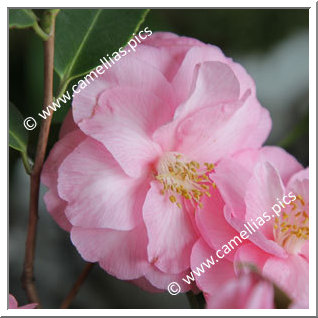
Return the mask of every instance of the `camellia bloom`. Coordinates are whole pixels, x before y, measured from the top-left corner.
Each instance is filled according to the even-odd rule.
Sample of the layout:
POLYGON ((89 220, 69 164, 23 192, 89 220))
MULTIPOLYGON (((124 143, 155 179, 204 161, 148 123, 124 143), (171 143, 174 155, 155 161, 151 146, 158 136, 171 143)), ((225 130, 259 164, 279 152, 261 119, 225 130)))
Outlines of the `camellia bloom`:
POLYGON ((22 306, 18 307, 18 305, 17 301, 13 295, 9 294, 9 309, 33 309, 37 307, 37 305, 36 303, 32 303, 22 306))
POLYGON ((170 282, 181 279, 189 268, 191 250, 197 236, 194 220, 194 212, 202 207, 202 198, 210 196, 215 184, 209 176, 220 159, 246 148, 259 148, 267 137, 272 126, 268 111, 261 107, 256 97, 254 82, 242 67, 225 56, 217 47, 204 44, 194 39, 179 36, 169 33, 156 33, 140 44, 135 52, 124 57, 80 93, 74 97, 72 113, 67 116, 61 131, 61 139, 52 150, 44 167, 41 181, 50 189, 45 196, 47 208, 57 222, 65 229, 71 232, 72 241, 84 259, 91 262, 97 262, 109 273, 121 279, 134 281, 145 288, 165 289, 170 282))
POLYGON ((308 169, 304 169, 293 157, 280 148, 274 147, 265 147, 260 150, 247 150, 228 158, 222 159, 216 168, 213 177, 221 196, 215 196, 205 204, 201 212, 196 215, 197 225, 202 236, 209 246, 216 250, 221 249, 220 254, 227 260, 235 264, 248 263, 256 265, 263 275, 275 283, 294 301, 293 307, 308 308, 309 278, 308 249, 309 227, 309 182, 308 169), (228 243, 235 237, 234 249, 227 250, 228 243), (240 236, 241 231, 245 231, 244 236, 240 236), (243 226, 248 223, 253 227, 243 226))
MULTIPOLYGON (((215 263, 215 265, 196 278, 197 286, 204 292, 204 296, 206 300, 206 307, 210 309, 270 309, 274 308, 274 289, 271 283, 263 279, 257 273, 246 271, 239 271, 236 273, 232 262, 226 259, 219 263, 215 263)), ((212 249, 200 238, 193 247, 191 258, 191 266, 193 270, 200 267, 203 261, 210 258, 216 251, 212 249)))

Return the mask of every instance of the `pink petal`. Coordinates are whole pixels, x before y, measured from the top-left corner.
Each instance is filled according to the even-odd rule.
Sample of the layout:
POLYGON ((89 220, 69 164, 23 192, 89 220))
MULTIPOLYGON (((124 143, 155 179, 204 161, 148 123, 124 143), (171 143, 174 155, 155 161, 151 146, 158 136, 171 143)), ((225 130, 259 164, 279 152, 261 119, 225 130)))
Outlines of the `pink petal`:
POLYGON ((292 186, 292 185, 296 180, 301 181, 303 181, 309 179, 309 168, 304 168, 306 169, 303 169, 294 174, 290 179, 288 183, 288 187, 292 186))
MULTIPOLYGON (((230 67, 226 64, 219 62, 202 62, 202 64, 197 65, 193 70, 192 84, 189 80, 190 76, 187 77, 183 74, 179 72, 177 76, 182 76, 182 80, 187 82, 188 89, 190 95, 183 105, 178 108, 176 112, 176 117, 180 116, 184 117, 188 114, 201 108, 208 105, 213 106, 222 103, 234 101, 239 99, 240 86, 238 81, 230 67)), ((178 87, 184 87, 185 83, 181 84, 178 80, 178 87)))
POLYGON ((173 110, 168 104, 165 108, 161 107, 164 101, 149 93, 129 88, 121 88, 107 91, 100 96, 99 101, 100 106, 96 108, 93 117, 88 120, 82 121, 79 125, 83 131, 103 143, 129 176, 136 177, 141 176, 149 171, 151 162, 154 162, 161 152, 160 147, 149 138, 156 128, 165 123, 172 118, 173 110))
MULTIPOLYGON (((142 43, 147 47, 152 46, 159 49, 163 54, 167 54, 173 59, 173 63, 171 64, 170 69, 168 73, 164 73, 169 81, 171 81, 177 72, 187 53, 190 50, 195 46, 198 47, 205 47, 206 45, 196 39, 192 38, 179 36, 175 34, 167 32, 155 32, 142 43)), ((174 85, 178 92, 182 92, 182 87, 185 88, 184 86, 180 85, 181 86, 174 85)), ((186 80, 184 84, 187 84, 186 80)))
POLYGON ((254 175, 249 181, 246 190, 245 198, 246 206, 246 214, 245 221, 256 221, 258 217, 262 216, 265 211, 270 217, 271 215, 272 221, 267 221, 259 230, 269 239, 273 239, 273 223, 276 216, 271 207, 278 202, 276 199, 281 199, 285 193, 285 188, 278 172, 270 163, 266 162, 264 163, 258 163, 254 169, 254 175))
POLYGON ((151 293, 161 293, 165 290, 157 288, 150 283, 145 277, 143 277, 133 280, 129 281, 144 290, 151 293))
MULTIPOLYGON (((282 181, 288 180, 290 176, 301 168, 298 162, 290 155, 283 150, 277 147, 263 147, 260 151, 254 150, 243 151, 229 159, 222 160, 217 166, 213 178, 226 202, 232 211, 232 216, 249 221, 251 217, 254 220, 265 212, 271 215, 271 208, 277 198, 281 198, 284 188, 282 181), (261 170, 264 170, 266 165, 272 166, 271 170, 263 173, 263 180, 261 177, 261 170), (248 210, 245 217, 245 208, 248 210)), ((271 237, 272 229, 272 223, 267 223, 261 229, 269 237, 271 237)), ((243 225, 241 221, 241 225, 236 227, 238 231, 243 225)))
POLYGON ((263 162, 268 162, 279 171, 279 174, 284 184, 286 185, 291 176, 303 169, 302 165, 291 155, 281 148, 273 146, 265 146, 260 151, 260 160, 263 162))
MULTIPOLYGON (((245 165, 240 164, 239 160, 224 158, 215 168, 215 172, 212 177, 218 188, 227 205, 234 211, 234 216, 243 219, 245 215, 246 206, 245 203, 245 194, 247 185, 250 178, 251 174, 245 165)), ((243 154, 249 154, 254 151, 246 151, 248 152, 243 152, 243 154)))
MULTIPOLYGON (((274 241, 267 238, 265 236, 260 230, 258 230, 254 227, 255 233, 251 228, 250 230, 252 234, 249 236, 249 240, 262 249, 266 252, 271 254, 282 258, 286 258, 287 254, 285 250, 279 245, 274 241)), ((247 221, 238 218, 234 216, 234 212, 233 211, 230 207, 226 206, 225 205, 224 211, 224 215, 226 220, 239 232, 247 229, 244 225, 245 223, 248 227, 247 221)))
MULTIPOLYGON (((74 122, 78 125, 81 121, 89 118, 93 115, 99 95, 104 91, 111 88, 115 85, 115 80, 112 82, 108 81, 104 76, 100 76, 99 79, 92 82, 79 93, 74 95, 72 103, 72 108, 73 118, 74 122)), ((109 71, 105 72, 106 73, 109 71)))
POLYGON ((185 284, 182 280, 186 273, 185 271, 177 274, 167 274, 162 272, 152 265, 147 262, 147 237, 144 225, 141 225, 130 231, 119 231, 104 229, 92 229, 76 227, 72 227, 71 236, 72 242, 77 248, 82 257, 87 261, 92 262, 99 262, 100 266, 110 274, 120 279, 129 280, 144 289, 151 292, 158 292, 167 289, 169 283, 175 281, 179 282, 183 293, 193 287, 185 284))
POLYGON ((275 308, 274 303, 274 289, 272 285, 269 282, 265 281, 261 281, 254 287, 249 299, 248 300, 246 304, 246 308, 253 309, 260 309, 258 308, 267 309, 273 309, 275 308))
POLYGON ((309 241, 308 241, 306 242, 305 242, 301 249, 300 254, 302 256, 309 262, 309 241))
POLYGON ((174 58, 172 52, 166 48, 161 46, 162 47, 151 46, 147 45, 149 41, 146 41, 139 45, 137 49, 138 51, 138 60, 142 61, 143 63, 148 64, 155 68, 170 82, 176 72, 178 68, 178 64, 174 58))
POLYGON ((268 258, 272 256, 251 243, 246 244, 246 245, 239 247, 235 254, 234 262, 237 266, 241 264, 244 265, 253 265, 255 266, 261 271, 268 258))
POLYGON ((160 127, 153 133, 152 138, 153 141, 160 145, 163 150, 167 152, 170 151, 175 151, 177 147, 178 141, 176 137, 176 129, 178 125, 178 121, 172 121, 167 124, 163 125, 160 127))
POLYGON ((215 163, 222 158, 245 148, 258 148, 267 137, 270 129, 271 124, 268 112, 260 106, 256 100, 250 95, 246 100, 243 99, 234 103, 222 104, 212 107, 207 107, 199 110, 190 116, 181 121, 177 129, 176 136, 179 144, 178 151, 186 154, 191 158, 200 162, 206 161, 215 163), (249 133, 253 130, 253 134, 249 133))
MULTIPOLYGON (((227 242, 237 235, 239 235, 227 222, 224 217, 223 211, 224 203, 218 191, 219 190, 213 190, 211 194, 211 198, 207 198, 202 201, 203 208, 199 209, 195 214, 196 223, 202 237, 209 246, 216 250, 221 249, 224 244, 227 244, 227 242)), ((229 260, 233 259, 234 255, 233 253, 226 255, 229 260)))
POLYGON ((221 50, 217 47, 212 45, 205 45, 201 43, 201 45, 196 45, 188 50, 183 60, 179 70, 176 75, 173 81, 173 84, 175 88, 178 99, 181 102, 187 99, 189 95, 191 88, 191 81, 194 71, 197 65, 207 61, 216 62, 220 62, 226 64, 234 71, 235 77, 239 80, 240 86, 240 90, 239 97, 241 98, 247 90, 251 90, 253 96, 255 96, 255 84, 253 80, 247 73, 243 67, 239 64, 233 62, 232 59, 225 57, 221 50), (183 88, 182 90, 179 88, 183 88))
POLYGON ((144 225, 140 225, 131 231, 120 231, 104 229, 88 228, 73 227, 71 231, 71 239, 81 255, 86 261, 93 262, 98 262, 103 269, 110 274, 120 279, 129 280, 136 279, 142 276, 148 267, 146 248, 147 242, 146 229, 145 231, 144 225))
POLYGON ((38 304, 36 303, 32 303, 22 306, 18 307, 18 305, 17 301, 13 295, 9 294, 9 309, 32 309, 36 308, 38 304))
POLYGON ((251 275, 243 275, 237 279, 226 282, 225 283, 214 297, 209 297, 207 303, 207 307, 211 309, 274 309, 274 290, 272 285, 267 282, 263 281, 255 282, 251 275))
POLYGON ((175 47, 186 48, 194 46, 205 46, 205 44, 198 40, 194 38, 181 36, 178 35, 170 32, 155 32, 144 42, 143 43, 150 46, 159 47, 163 47, 167 49, 170 49, 175 47))
POLYGON ((36 303, 32 303, 22 306, 20 306, 19 309, 35 309, 36 308, 38 304, 36 303))
POLYGON ((66 231, 70 231, 72 226, 71 224, 65 215, 65 210, 67 206, 67 202, 60 198, 58 194, 57 189, 53 188, 52 189, 45 193, 44 197, 43 197, 46 207, 47 210, 60 227, 66 231))
MULTIPOLYGON (((270 163, 266 162, 260 150, 259 155, 255 152, 247 151, 233 157, 233 159, 224 159, 217 165, 213 178, 217 185, 221 194, 227 204, 224 210, 227 221, 239 232, 246 229, 244 224, 248 222, 257 221, 257 217, 262 217, 265 211, 271 218, 273 213, 271 209, 277 198, 281 198, 284 192, 284 187, 277 170, 270 163), (250 153, 254 159, 248 161, 245 168, 243 159, 247 158, 250 153), (260 162, 255 165, 258 160, 260 162)), ((248 238, 253 242, 267 252, 282 257, 286 257, 286 253, 283 248, 273 241, 272 232, 273 226, 272 222, 267 222, 248 238)), ((274 149, 274 153, 280 152, 274 149)), ((269 148, 267 154, 271 153, 269 148)))
MULTIPOLYGON (((217 262, 208 269, 205 267, 205 272, 198 277, 193 273, 194 277, 199 288, 206 294, 212 298, 217 294, 219 289, 225 284, 225 282, 235 277, 233 263, 229 261, 224 258, 217 263, 217 262)), ((211 254, 215 259, 215 250, 212 249, 200 238, 195 244, 192 250, 191 259, 191 269, 198 272, 197 267, 201 268, 203 262, 207 263, 207 259, 211 260, 211 254)))
POLYGON ((229 154, 229 151, 233 152, 237 149, 232 144, 231 140, 235 140, 234 135, 234 130, 227 125, 237 110, 241 105, 239 102, 222 105, 222 104, 212 107, 206 107, 183 119, 177 127, 176 131, 177 151, 188 155, 188 157, 200 162, 216 162, 221 158, 229 154), (225 131, 228 126, 229 131, 225 131))
POLYGON ((242 151, 229 158, 222 159, 215 169, 215 173, 213 175, 213 179, 216 183, 227 205, 234 211, 233 215, 239 218, 244 218, 246 206, 245 199, 245 191, 246 193, 248 183, 254 172, 255 165, 259 162, 268 162, 279 171, 279 175, 284 183, 290 176, 301 169, 301 165, 290 155, 283 150, 277 147, 264 147, 259 150, 250 150, 242 151))
POLYGON ((9 309, 16 309, 18 308, 18 304, 17 301, 13 295, 9 294, 9 309))
POLYGON ((309 309, 309 306, 302 303, 298 303, 296 299, 289 307, 288 309, 309 309))
POLYGON ((308 208, 309 200, 309 170, 308 168, 300 171, 292 176, 288 183, 288 191, 292 191, 295 195, 300 195, 304 199, 306 206, 306 212, 309 213, 309 206, 308 208))
POLYGON ((289 255, 288 259, 282 259, 271 257, 266 263, 263 268, 263 274, 269 278, 274 282, 294 300, 299 304, 308 309, 309 303, 309 266, 308 262, 300 256, 296 255, 289 255))
POLYGON ((111 155, 100 143, 89 138, 87 138, 65 159, 59 169, 58 188, 59 194, 68 204, 65 213, 72 225, 87 228, 92 227, 125 230, 129 230, 135 227, 141 220, 142 205, 149 185, 147 181, 133 179, 125 175, 125 174, 111 155))
POLYGON ((85 136, 79 129, 68 134, 63 138, 56 143, 50 153, 43 167, 41 178, 41 182, 49 189, 44 196, 44 200, 48 211, 63 230, 70 231, 71 225, 67 219, 64 212, 65 212, 66 202, 58 195, 57 188, 58 169, 64 160, 85 137, 85 136))
POLYGON ((162 195, 160 192, 161 188, 158 181, 152 181, 150 190, 147 195, 143 208, 143 215, 147 230, 149 240, 148 249, 148 258, 150 263, 155 264, 157 268, 164 272, 171 273, 179 273, 185 270, 190 266, 189 261, 192 246, 196 239, 196 235, 186 210, 178 208, 176 204, 171 203, 167 195, 162 195))
POLYGON ((167 290, 168 287, 170 283, 175 282, 179 283, 180 289, 181 294, 190 290, 195 290, 196 288, 195 284, 188 284, 183 281, 182 278, 186 277, 186 275, 190 271, 185 271, 175 274, 168 273, 170 274, 168 274, 161 271, 155 266, 149 266, 146 273, 145 274, 145 278, 155 287, 162 290, 167 290))
POLYGON ((59 134, 59 138, 62 139, 64 136, 73 131, 79 129, 77 125, 75 123, 73 119, 73 116, 72 109, 70 109, 65 117, 60 130, 59 134))
POLYGON ((94 114, 95 108, 98 104, 99 96, 104 92, 115 87, 137 89, 141 89, 149 95, 155 95, 169 105, 170 104, 175 104, 172 87, 163 74, 156 67, 139 60, 137 56, 131 54, 120 60, 103 74, 99 76, 98 80, 92 81, 90 83, 81 93, 74 96, 73 101, 73 114, 74 120, 78 125, 82 120, 89 119, 94 114))

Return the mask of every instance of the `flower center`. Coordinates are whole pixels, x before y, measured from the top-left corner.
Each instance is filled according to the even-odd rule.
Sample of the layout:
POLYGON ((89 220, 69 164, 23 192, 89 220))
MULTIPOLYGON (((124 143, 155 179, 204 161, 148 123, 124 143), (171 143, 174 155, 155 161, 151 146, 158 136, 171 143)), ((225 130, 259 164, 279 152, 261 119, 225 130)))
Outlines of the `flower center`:
POLYGON ((304 243, 308 240, 309 236, 309 218, 307 212, 307 207, 305 202, 301 195, 298 195, 296 200, 292 202, 288 205, 280 216, 275 218, 275 221, 273 231, 274 237, 276 242, 286 249, 286 251, 292 254, 297 254, 301 249, 304 243))
POLYGON ((160 193, 163 195, 168 194, 171 202, 176 204, 180 208, 182 208, 182 199, 190 200, 192 205, 198 204, 202 208, 201 198, 205 195, 210 197, 211 186, 215 188, 216 187, 215 183, 211 181, 208 175, 210 173, 214 170, 214 165, 211 163, 205 163, 201 168, 199 163, 195 161, 188 161, 182 154, 174 152, 167 152, 159 161, 157 165, 157 175, 154 177, 164 186, 160 193))

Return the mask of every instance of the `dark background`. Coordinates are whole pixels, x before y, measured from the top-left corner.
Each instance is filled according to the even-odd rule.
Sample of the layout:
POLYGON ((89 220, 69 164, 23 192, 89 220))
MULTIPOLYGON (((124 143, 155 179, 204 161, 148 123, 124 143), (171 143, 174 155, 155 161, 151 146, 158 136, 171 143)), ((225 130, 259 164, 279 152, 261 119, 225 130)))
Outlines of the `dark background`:
MULTIPOLYGON (((204 42, 219 46, 225 54, 243 65, 256 81, 258 97, 262 105, 270 110, 273 122, 273 129, 267 144, 282 146, 293 155, 304 165, 308 165, 309 142, 308 121, 309 114, 308 95, 308 31, 309 11, 297 9, 168 9, 152 9, 140 29, 147 26, 153 31, 170 31, 182 35, 194 37, 204 42)), ((57 308, 80 273, 85 264, 69 240, 69 235, 58 227, 47 212, 42 199, 45 189, 41 187, 35 271, 36 281, 43 308, 57 308)), ((20 110, 24 117, 36 115, 42 107, 43 93, 43 52, 41 40, 30 30, 9 30, 9 98, 20 110)), ((168 293, 150 294, 129 283, 115 279, 96 265, 70 308, 189 308, 186 295, 172 296, 168 293)), ((25 172, 17 151, 9 149, 9 290, 17 299, 21 305, 27 303, 25 293, 22 289, 20 279, 22 271, 28 214, 29 190, 29 179, 25 172)), ((68 105, 57 111, 51 131, 49 149, 56 141, 60 125, 59 121, 71 106, 68 105)), ((31 134, 28 151, 30 156, 34 156, 34 141, 39 130, 35 129, 31 134)), ((59 84, 57 75, 54 84, 59 84)))

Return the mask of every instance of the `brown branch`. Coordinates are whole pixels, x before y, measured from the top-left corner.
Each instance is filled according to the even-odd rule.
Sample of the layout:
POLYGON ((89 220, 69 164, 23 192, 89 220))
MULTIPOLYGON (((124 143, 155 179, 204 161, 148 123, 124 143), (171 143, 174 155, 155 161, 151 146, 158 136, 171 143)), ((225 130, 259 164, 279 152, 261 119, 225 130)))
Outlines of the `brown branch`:
POLYGON ((82 284, 83 284, 86 278, 90 272, 94 264, 95 263, 87 263, 82 272, 75 283, 67 296, 63 301, 60 307, 62 309, 64 309, 68 308, 72 301, 75 297, 82 284))
MULTIPOLYGON (((33 167, 31 175, 30 190, 29 215, 28 229, 26 242, 25 255, 22 279, 23 287, 26 291, 29 301, 32 302, 38 303, 38 308, 41 308, 40 302, 34 280, 34 262, 35 254, 36 236, 38 216, 38 205, 40 182, 40 176, 45 156, 48 139, 52 116, 42 121, 40 133, 39 135, 34 166, 33 167)), ((54 56, 54 42, 55 20, 56 13, 50 9, 45 14, 51 30, 48 40, 44 42, 44 100, 43 105, 44 109, 53 102, 53 78, 54 56)))

